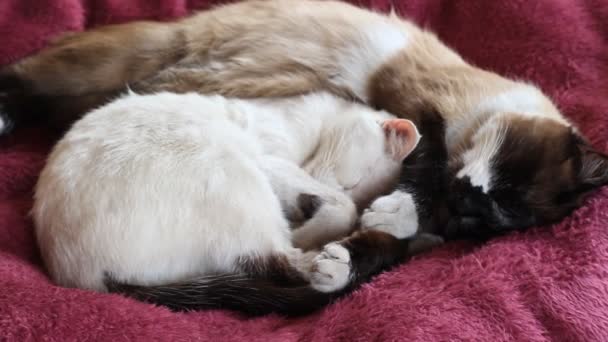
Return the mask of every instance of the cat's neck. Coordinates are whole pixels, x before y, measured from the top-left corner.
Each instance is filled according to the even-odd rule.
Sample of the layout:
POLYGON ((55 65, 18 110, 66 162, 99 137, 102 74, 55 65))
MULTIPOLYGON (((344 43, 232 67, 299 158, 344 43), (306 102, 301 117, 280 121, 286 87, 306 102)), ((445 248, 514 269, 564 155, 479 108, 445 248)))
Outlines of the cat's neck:
POLYGON ((256 136, 263 153, 286 159, 300 165, 310 158, 316 152, 323 137, 328 134, 330 126, 335 119, 336 113, 353 113, 348 108, 354 104, 325 92, 318 92, 291 98, 284 98, 249 100, 236 100, 232 103, 237 103, 242 116, 249 119, 232 120, 240 122, 240 126, 256 136))
POLYGON ((445 137, 448 150, 466 148, 470 137, 493 116, 505 113, 526 116, 548 117, 569 126, 569 124, 547 97, 535 87, 525 83, 513 81, 469 65, 463 62, 444 64, 427 64, 405 52, 383 66, 373 76, 369 84, 370 104, 375 107, 384 109, 400 117, 413 118, 416 123, 421 121, 420 115, 433 111, 439 112, 445 121, 445 137))

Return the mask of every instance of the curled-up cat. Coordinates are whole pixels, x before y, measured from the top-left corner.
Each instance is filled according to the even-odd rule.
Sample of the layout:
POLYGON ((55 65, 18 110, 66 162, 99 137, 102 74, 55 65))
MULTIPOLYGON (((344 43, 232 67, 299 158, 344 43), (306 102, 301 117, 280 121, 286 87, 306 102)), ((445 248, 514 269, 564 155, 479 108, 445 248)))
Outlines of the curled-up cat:
MULTIPOLYGON (((450 224, 431 224, 446 236, 478 237, 558 221, 572 211, 591 190, 608 183, 608 158, 590 146, 547 96, 531 84, 508 79, 469 64, 430 33, 399 17, 371 12, 337 1, 269 0, 243 2, 219 7, 172 23, 139 22, 103 27, 86 32, 69 34, 54 41, 49 48, 0 71, 0 89, 7 92, 6 108, 22 115, 28 105, 44 105, 43 113, 53 113, 50 121, 70 124, 86 109, 104 102, 129 84, 139 92, 160 91, 215 93, 240 97, 286 96, 324 89, 344 97, 351 97, 421 125, 428 113, 439 112, 445 132, 428 147, 445 157, 447 166, 436 164, 429 153, 415 156, 424 170, 416 180, 406 171, 400 189, 376 202, 362 219, 363 225, 392 226, 397 230, 415 199, 421 226, 450 207, 450 224), (427 177, 442 179, 445 186, 425 187, 427 177)), ((421 135, 432 136, 425 129, 421 135)))
POLYGON ((417 146, 420 137, 414 125, 409 121, 322 93, 278 100, 242 100, 203 95, 162 93, 142 96, 132 93, 88 114, 74 125, 53 149, 36 187, 33 215, 41 254, 51 276, 58 285, 94 290, 122 292, 140 299, 178 309, 226 308, 256 314, 274 311, 289 314, 305 314, 425 246, 439 242, 436 238, 423 236, 403 241, 416 233, 417 226, 413 223, 400 232, 362 231, 349 236, 357 218, 357 211, 396 183, 403 159, 417 146))

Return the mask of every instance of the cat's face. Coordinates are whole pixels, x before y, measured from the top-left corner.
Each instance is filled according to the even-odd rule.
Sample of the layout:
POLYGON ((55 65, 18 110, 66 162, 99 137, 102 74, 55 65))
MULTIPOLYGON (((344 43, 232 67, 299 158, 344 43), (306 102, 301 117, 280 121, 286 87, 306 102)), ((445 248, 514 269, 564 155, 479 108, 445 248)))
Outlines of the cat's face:
POLYGON ((403 161, 417 146, 421 137, 416 127, 411 121, 403 119, 374 120, 370 118, 364 118, 356 121, 348 127, 346 136, 341 138, 341 148, 336 151, 335 170, 336 180, 346 193, 350 196, 360 209, 365 208, 373 199, 395 188, 398 181, 403 161))
POLYGON ((449 186, 449 204, 452 216, 446 230, 446 236, 455 238, 462 237, 481 237, 495 235, 502 232, 555 222, 569 214, 591 190, 608 183, 608 160, 606 156, 595 151, 571 128, 549 119, 529 118, 505 115, 487 123, 472 137, 469 148, 457 160, 450 162, 451 182, 449 186))

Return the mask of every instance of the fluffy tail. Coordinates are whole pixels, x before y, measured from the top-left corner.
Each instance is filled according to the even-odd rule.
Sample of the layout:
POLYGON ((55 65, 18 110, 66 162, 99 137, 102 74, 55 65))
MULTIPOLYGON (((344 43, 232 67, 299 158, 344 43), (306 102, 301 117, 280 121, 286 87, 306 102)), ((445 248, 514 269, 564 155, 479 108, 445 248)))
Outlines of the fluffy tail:
POLYGON ((165 306, 175 311, 181 311, 211 309, 225 309, 239 311, 249 315, 263 315, 271 313, 277 313, 292 316, 308 314, 328 304, 334 299, 338 297, 339 293, 323 293, 316 290, 307 285, 303 285, 290 287, 282 286, 266 279, 257 279, 244 274, 227 274, 223 275, 209 276, 194 279, 187 282, 158 286, 140 286, 123 284, 115 281, 110 276, 106 276, 106 285, 110 292, 121 293, 135 299, 154 304, 165 306))
POLYGON ((119 282, 106 274, 105 284, 110 292, 119 293, 146 302, 165 306, 176 311, 211 309, 226 309, 238 311, 251 315, 262 315, 270 313, 277 313, 289 316, 304 315, 321 308, 355 289, 361 284, 368 281, 377 274, 390 268, 412 256, 432 248, 444 242, 440 237, 428 234, 420 234, 408 239, 400 240, 391 235, 376 231, 357 232, 338 243, 331 243, 326 246, 334 245, 331 249, 326 248, 322 254, 330 259, 323 260, 341 263, 333 260, 341 255, 332 253, 340 248, 348 253, 348 258, 341 256, 343 260, 348 260, 348 283, 342 288, 334 292, 321 292, 312 287, 291 267, 279 258, 270 258, 263 264, 258 263, 247 272, 236 274, 227 274, 202 277, 179 283, 155 286, 146 286, 130 285, 119 282), (339 243, 338 249, 333 248, 339 243))
POLYGON ((122 92, 126 84, 130 84, 154 75, 160 70, 179 61, 186 53, 186 35, 177 23, 132 22, 126 24, 106 26, 83 32, 66 34, 56 39, 46 48, 13 64, 0 68, 0 136, 9 133, 15 123, 16 127, 31 121, 36 122, 49 120, 63 130, 67 128, 82 115, 88 111, 108 102, 114 96, 122 92))

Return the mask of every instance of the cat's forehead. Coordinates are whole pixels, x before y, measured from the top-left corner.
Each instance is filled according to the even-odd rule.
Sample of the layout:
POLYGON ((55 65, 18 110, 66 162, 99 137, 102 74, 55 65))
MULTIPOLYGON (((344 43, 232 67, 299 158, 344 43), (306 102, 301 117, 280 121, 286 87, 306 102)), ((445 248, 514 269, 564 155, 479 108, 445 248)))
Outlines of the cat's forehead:
POLYGON ((482 192, 487 193, 497 186, 514 186, 533 182, 541 174, 552 169, 559 177, 560 165, 571 156, 571 128, 563 124, 550 119, 542 118, 532 118, 515 115, 506 115, 482 128, 473 141, 471 147, 461 155, 461 167, 455 176, 460 179, 468 179, 472 186, 481 188, 482 192))
POLYGON ((559 164, 572 156, 573 136, 571 128, 563 124, 553 120, 545 118, 529 118, 517 116, 508 117, 508 123, 503 131, 499 148, 496 152, 494 159, 494 163, 500 167, 505 167, 514 164, 518 164, 522 170, 528 169, 532 172, 553 165, 559 164))

